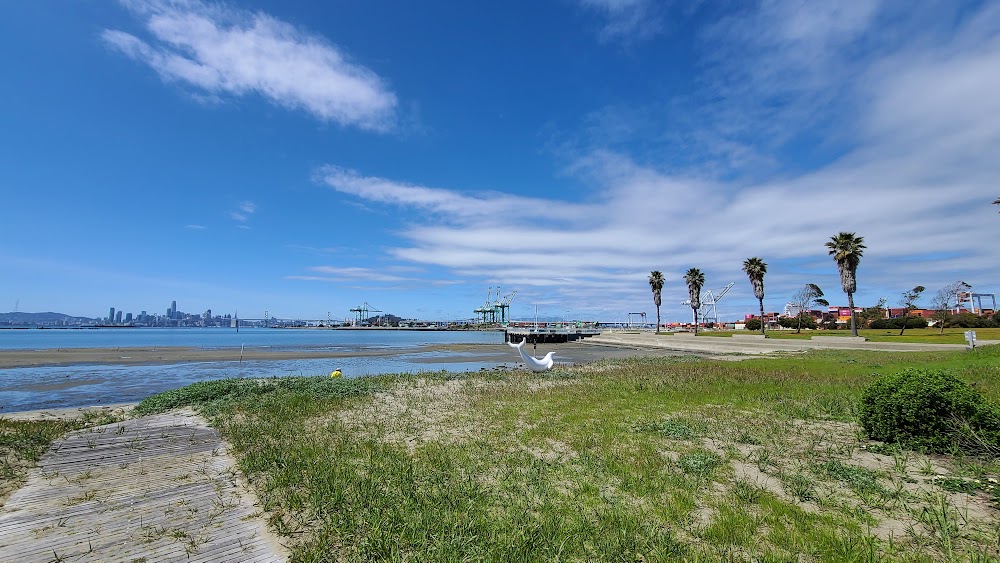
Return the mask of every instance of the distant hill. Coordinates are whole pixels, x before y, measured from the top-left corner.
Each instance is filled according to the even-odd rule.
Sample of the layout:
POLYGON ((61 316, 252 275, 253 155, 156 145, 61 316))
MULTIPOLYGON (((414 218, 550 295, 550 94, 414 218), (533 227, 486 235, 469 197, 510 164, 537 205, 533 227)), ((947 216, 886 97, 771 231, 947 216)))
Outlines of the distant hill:
POLYGON ((52 312, 28 313, 30 312, 9 312, 5 313, 0 313, 0 324, 25 325, 36 325, 59 324, 67 323, 72 324, 79 324, 95 322, 97 319, 73 316, 60 313, 52 312))

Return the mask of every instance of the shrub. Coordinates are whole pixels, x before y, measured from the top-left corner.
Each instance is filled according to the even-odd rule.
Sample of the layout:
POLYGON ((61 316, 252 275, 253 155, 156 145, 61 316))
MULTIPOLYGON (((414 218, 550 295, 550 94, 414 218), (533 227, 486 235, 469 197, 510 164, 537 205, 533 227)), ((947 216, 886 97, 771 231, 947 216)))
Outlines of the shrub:
POLYGON ((987 328, 996 327, 996 315, 992 318, 984 316, 979 316, 972 313, 961 313, 952 317, 946 324, 947 327, 974 328, 987 328))
MULTIPOLYGON (((783 316, 778 318, 778 324, 784 328, 793 329, 798 329, 800 321, 799 317, 787 317, 783 316)), ((816 329, 818 326, 816 320, 811 314, 805 313, 801 313, 801 328, 806 329, 816 329)))
POLYGON ((751 331, 759 331, 761 328, 761 320, 756 318, 752 319, 746 320, 745 325, 745 329, 751 331))
MULTIPOLYGON (((870 323, 869 327, 873 329, 901 329, 904 318, 900 317, 899 318, 879 319, 874 320, 870 323)), ((927 320, 921 317, 906 317, 906 328, 911 329, 927 328, 928 325, 927 320)))
POLYGON ((929 451, 943 453, 956 449, 970 453, 993 449, 1000 445, 1000 417, 994 407, 985 400, 980 393, 947 372, 909 368, 899 373, 880 376, 862 394, 859 416, 860 422, 870 438, 917 449, 925 448, 929 451))

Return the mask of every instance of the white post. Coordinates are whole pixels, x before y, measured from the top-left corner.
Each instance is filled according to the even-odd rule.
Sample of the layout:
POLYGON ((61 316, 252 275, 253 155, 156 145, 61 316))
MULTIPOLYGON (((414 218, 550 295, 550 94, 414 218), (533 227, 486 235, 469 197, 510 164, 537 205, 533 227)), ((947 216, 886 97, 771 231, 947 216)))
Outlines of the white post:
POLYGON ((964 333, 966 339, 969 343, 969 349, 975 349, 976 335, 975 331, 969 330, 964 333))

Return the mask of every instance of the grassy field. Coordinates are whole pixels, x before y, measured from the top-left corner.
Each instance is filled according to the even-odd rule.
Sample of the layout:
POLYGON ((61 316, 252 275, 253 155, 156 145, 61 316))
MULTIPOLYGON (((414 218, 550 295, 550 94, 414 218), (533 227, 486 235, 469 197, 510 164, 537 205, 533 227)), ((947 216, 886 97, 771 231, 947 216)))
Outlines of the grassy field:
POLYGON ((995 401, 1000 398, 1000 347, 967 352, 906 354, 822 351, 787 358, 721 362, 690 358, 616 360, 548 372, 490 372, 334 380, 327 378, 284 378, 262 382, 231 380, 203 383, 151 398, 140 405, 140 412, 154 412, 189 403, 202 410, 232 443, 241 468, 259 495, 273 527, 294 545, 293 561, 377 560, 598 561, 726 560, 791 561, 899 560, 903 561, 994 560, 1000 556, 1000 528, 994 484, 1000 473, 996 459, 928 455, 866 440, 854 422, 858 395, 875 374, 915 366, 949 369, 995 401))
MULTIPOLYGON (((942 335, 940 329, 931 328, 923 329, 907 329, 903 336, 899 336, 899 330, 885 330, 865 329, 859 330, 859 335, 866 337, 869 341, 878 342, 935 343, 948 344, 966 344, 964 337, 964 332, 970 329, 956 328, 946 328, 942 335)), ((850 330, 803 330, 801 334, 796 334, 794 330, 770 330, 766 332, 768 338, 785 339, 809 339, 813 336, 851 336, 850 330)), ((1000 340, 1000 328, 974 329, 978 340, 1000 340)), ((730 337, 734 334, 754 334, 749 331, 705 331, 699 332, 699 336, 714 337, 730 337)))

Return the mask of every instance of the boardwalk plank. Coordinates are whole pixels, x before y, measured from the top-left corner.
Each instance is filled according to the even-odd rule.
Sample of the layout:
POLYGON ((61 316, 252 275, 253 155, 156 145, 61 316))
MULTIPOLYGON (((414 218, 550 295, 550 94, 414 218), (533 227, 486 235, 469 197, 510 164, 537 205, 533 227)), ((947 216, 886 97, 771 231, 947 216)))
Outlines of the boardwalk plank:
POLYGON ((254 496, 241 485, 234 470, 235 465, 218 433, 190 411, 156 415, 74 432, 54 443, 31 474, 26 485, 14 493, 0 510, 0 561, 50 561, 56 557, 81 561, 124 561, 144 557, 149 561, 284 561, 288 555, 260 518, 250 517, 256 512, 254 496))

